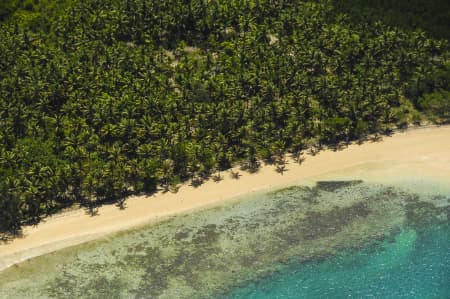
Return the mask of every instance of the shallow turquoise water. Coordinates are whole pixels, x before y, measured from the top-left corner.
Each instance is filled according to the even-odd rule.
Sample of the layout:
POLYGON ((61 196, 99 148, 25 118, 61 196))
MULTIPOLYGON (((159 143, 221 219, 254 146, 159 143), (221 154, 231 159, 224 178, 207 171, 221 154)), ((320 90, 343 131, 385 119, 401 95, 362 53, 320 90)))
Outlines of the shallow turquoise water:
POLYGON ((448 223, 430 226, 422 231, 410 230, 403 231, 393 240, 386 240, 377 246, 350 253, 345 253, 338 256, 324 261, 289 265, 278 273, 266 278, 246 285, 236 289, 225 297, 234 299, 245 298, 261 299, 288 298, 415 298, 421 299, 434 298, 450 298, 450 227, 448 223))
POLYGON ((160 222, 32 259, 0 272, 0 298, 91 298, 165 298, 169 299, 224 298, 390 298, 450 299, 450 186, 412 183, 405 187, 398 185, 383 185, 354 180, 350 181, 321 181, 312 186, 294 186, 241 198, 216 207, 170 218, 160 222))

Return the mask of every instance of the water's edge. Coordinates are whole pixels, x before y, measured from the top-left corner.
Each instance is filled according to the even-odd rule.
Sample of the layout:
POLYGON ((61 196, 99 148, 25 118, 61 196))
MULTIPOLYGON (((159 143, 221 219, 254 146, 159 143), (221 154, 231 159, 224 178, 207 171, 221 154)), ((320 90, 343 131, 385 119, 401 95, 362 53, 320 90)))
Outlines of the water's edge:
POLYGON ((366 183, 358 180, 348 181, 318 182, 315 187, 294 186, 263 194, 257 194, 219 206, 187 215, 180 216, 149 226, 60 251, 34 259, 0 272, 0 297, 15 298, 46 298, 50 297, 63 298, 195 298, 231 296, 236 289, 244 289, 248 283, 257 283, 292 265, 308 265, 307 261, 329 260, 344 253, 358 252, 362 249, 380 246, 389 240, 394 240, 403 233, 436 224, 448 224, 450 210, 448 193, 434 193, 434 188, 430 188, 430 192, 413 192, 400 187, 366 183))

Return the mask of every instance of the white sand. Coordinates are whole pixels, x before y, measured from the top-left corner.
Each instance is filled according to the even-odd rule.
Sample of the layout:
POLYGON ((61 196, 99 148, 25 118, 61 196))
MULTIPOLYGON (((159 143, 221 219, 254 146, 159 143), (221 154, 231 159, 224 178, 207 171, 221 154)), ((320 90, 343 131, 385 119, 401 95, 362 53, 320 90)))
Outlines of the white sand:
POLYGON ((30 258, 94 239, 116 232, 143 225, 161 218, 216 204, 220 202, 253 192, 276 188, 294 184, 304 184, 319 179, 331 179, 354 178, 377 182, 388 183, 398 182, 407 177, 420 181, 430 179, 439 181, 450 186, 450 126, 411 130, 388 137, 379 142, 367 142, 362 145, 353 144, 343 150, 335 152, 330 150, 323 151, 315 156, 305 156, 306 160, 301 165, 288 158, 287 171, 282 175, 276 172, 273 166, 263 166, 255 175, 240 171, 241 177, 237 180, 230 178, 229 173, 222 173, 225 179, 217 183, 209 181, 197 188, 185 185, 176 193, 159 193, 153 196, 138 196, 130 198, 126 201, 126 209, 122 210, 113 205, 100 207, 98 216, 89 217, 83 209, 53 216, 46 219, 37 226, 24 228, 24 237, 15 239, 9 243, 0 245, 0 270, 30 258))

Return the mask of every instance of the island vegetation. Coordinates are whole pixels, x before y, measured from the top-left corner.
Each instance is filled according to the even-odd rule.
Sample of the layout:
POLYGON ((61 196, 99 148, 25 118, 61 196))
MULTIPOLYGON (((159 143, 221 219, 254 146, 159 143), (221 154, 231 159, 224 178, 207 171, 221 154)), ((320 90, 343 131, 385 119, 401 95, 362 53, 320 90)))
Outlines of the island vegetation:
MULTIPOLYGON (((0 208, 0 231, 17 231, 24 223, 37 223, 41 217, 77 203, 91 208, 103 202, 121 201, 130 194, 154 192, 160 186, 168 190, 182 181, 191 180, 196 186, 209 177, 220 181, 220 172, 239 162, 250 171, 256 169, 260 160, 278 163, 277 169, 284 172, 282 157, 288 152, 298 159, 304 150, 363 139, 370 134, 382 133, 427 121, 442 123, 450 121, 450 64, 448 35, 450 22, 428 22, 422 17, 415 23, 405 22, 418 11, 411 10, 404 19, 395 11, 378 19, 366 11, 386 10, 394 2, 378 1, 188 0, 80 0, 76 1, 10 0, 0 2, 0 208)), ((431 5, 440 18, 448 19, 445 1, 417 1, 431 5)), ((409 2, 395 1, 399 6, 409 2)))

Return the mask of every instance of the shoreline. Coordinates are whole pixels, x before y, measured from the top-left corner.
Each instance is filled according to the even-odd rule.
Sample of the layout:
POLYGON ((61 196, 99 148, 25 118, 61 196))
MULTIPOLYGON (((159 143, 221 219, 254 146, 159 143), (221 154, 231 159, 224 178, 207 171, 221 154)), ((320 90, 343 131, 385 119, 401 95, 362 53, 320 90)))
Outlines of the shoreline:
POLYGON ((113 205, 106 205, 99 208, 97 217, 88 215, 84 209, 69 211, 46 218, 38 226, 28 226, 23 228, 23 237, 18 237, 5 244, 0 244, 0 271, 26 260, 61 249, 108 236, 108 235, 146 225, 166 218, 217 205, 222 202, 237 199, 243 196, 285 187, 290 185, 311 183, 319 179, 349 179, 353 178, 382 183, 392 183, 401 181, 405 177, 421 180, 430 179, 440 181, 450 187, 450 126, 414 128, 385 137, 379 142, 366 142, 360 145, 352 144, 340 151, 324 150, 313 156, 308 155, 301 165, 289 158, 287 159, 286 172, 282 175, 276 172, 274 166, 262 165, 258 172, 251 174, 240 170, 241 177, 237 180, 230 178, 228 171, 222 173, 224 179, 217 183, 210 180, 197 188, 184 184, 177 193, 165 193, 159 192, 151 196, 133 196, 127 199, 124 211, 113 205))

